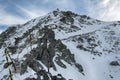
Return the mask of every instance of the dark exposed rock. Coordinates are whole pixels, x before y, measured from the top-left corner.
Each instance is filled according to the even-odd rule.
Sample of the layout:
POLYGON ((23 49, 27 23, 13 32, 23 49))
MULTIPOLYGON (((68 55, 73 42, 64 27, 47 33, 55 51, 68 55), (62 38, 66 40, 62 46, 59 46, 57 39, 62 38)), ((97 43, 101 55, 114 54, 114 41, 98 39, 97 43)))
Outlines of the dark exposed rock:
POLYGON ((71 25, 70 27, 75 30, 82 30, 80 28, 74 25, 71 25))
POLYGON ((43 28, 43 32, 47 35, 49 43, 48 47, 47 51, 48 49, 48 56, 46 61, 46 53, 44 53, 46 43, 45 45, 45 36, 43 36, 43 38, 38 39, 38 45, 37 47, 32 49, 30 53, 32 54, 28 54, 23 57, 26 57, 26 60, 23 62, 34 70, 37 71, 41 70, 37 67, 34 66, 36 65, 40 67, 42 67, 39 63, 34 61, 34 59, 36 60, 40 60, 42 63, 48 67, 48 63, 49 65, 49 67, 53 67, 54 70, 56 70, 56 68, 53 61, 53 57, 56 55, 59 55, 55 58, 55 62, 60 66, 64 68, 66 68, 66 65, 61 61, 63 60, 68 63, 72 65, 75 63, 74 55, 72 54, 71 53, 69 49, 67 49, 67 47, 60 41, 62 40, 55 40, 55 35, 53 31, 49 29, 45 28, 44 30, 43 28), (58 52, 62 54, 57 54, 54 52, 58 52), (49 60, 49 64, 48 62, 47 60, 49 60))
POLYGON ((74 16, 78 16, 78 15, 70 11, 65 11, 67 12, 64 11, 60 11, 62 12, 64 16, 68 17, 72 16, 76 17, 74 16))
POLYGON ((62 56, 61 56, 63 60, 64 60, 70 64, 74 63, 75 62, 74 58, 74 54, 71 54, 70 50, 69 49, 65 49, 64 51, 63 49, 63 53, 62 56))
POLYGON ((110 78, 115 78, 111 75, 109 75, 110 78))
POLYGON ((67 18, 69 17, 63 17, 59 20, 64 23, 70 22, 72 25, 74 21, 75 20, 71 17, 67 18))
POLYGON ((56 42, 57 44, 56 45, 56 49, 57 47, 60 52, 64 49, 66 49, 66 46, 62 44, 61 40, 58 39, 56 42))
POLYGON ((0 38, 0 49, 4 43, 4 39, 2 38, 0 38))
POLYGON ((62 22, 66 23, 66 19, 67 18, 63 17, 59 20, 62 22))
POLYGON ((59 11, 59 9, 58 9, 54 11, 53 12, 54 16, 57 16, 59 11))
POLYGON ((1 34, 0 33, 0 38, 3 38, 5 40, 11 36, 11 35, 15 33, 16 29, 16 27, 9 27, 8 29, 1 34))
POLYGON ((120 66, 119 62, 117 61, 113 61, 109 63, 111 64, 109 65, 114 66, 120 66))
POLYGON ((24 61, 21 65, 21 69, 20 73, 21 75, 25 73, 27 69, 27 65, 24 61))
POLYGON ((17 47, 8 47, 8 48, 12 54, 15 54, 17 49, 17 47))
POLYGON ((90 50, 84 47, 82 46, 84 45, 77 45, 77 49, 78 48, 85 51, 90 51, 90 50))
POLYGON ((83 72, 84 71, 82 66, 80 64, 76 63, 75 62, 75 66, 78 68, 79 72, 83 72))
POLYGON ((60 66, 64 68, 66 68, 66 65, 63 63, 62 62, 59 56, 57 57, 56 58, 55 62, 60 66))
POLYGON ((0 34, 0 49, 1 47, 4 43, 4 41, 6 41, 10 36, 14 35, 15 31, 16 31, 16 27, 9 27, 8 29, 0 34))
POLYGON ((36 72, 40 70, 39 66, 40 68, 41 66, 41 70, 43 68, 40 63, 35 60, 34 58, 34 54, 27 54, 26 56, 25 54, 26 60, 25 59, 24 63, 35 71, 36 71, 36 72), (32 55, 33 55, 33 56, 32 57, 32 55))
POLYGON ((15 45, 17 45, 20 41, 21 40, 23 39, 21 37, 17 37, 16 39, 15 37, 15 45))
POLYGON ((62 12, 62 13, 64 16, 59 20, 64 23, 70 22, 72 25, 74 21, 73 16, 78 16, 74 14, 70 11, 66 11, 68 12, 62 12))
POLYGON ((91 18, 85 15, 81 15, 81 18, 88 19, 89 19, 91 18))
MULTIPOLYGON (((48 55, 49 53, 48 57, 49 63, 49 67, 54 67, 52 68, 56 70, 55 66, 53 62, 53 57, 55 56, 55 52, 56 50, 63 53, 62 54, 60 57, 61 58, 56 58, 57 61, 55 62, 62 67, 66 68, 66 66, 60 61, 63 60, 69 63, 70 65, 72 62, 76 62, 74 60, 74 55, 72 54, 71 53, 67 48, 66 50, 66 46, 63 44, 62 44, 61 40, 55 40, 55 36, 53 31, 48 29, 44 29, 45 31, 43 32, 47 32, 48 36, 48 41, 50 42, 48 48, 48 55)), ((24 62, 24 64, 25 64, 33 69, 33 70, 38 71, 39 71, 39 68, 38 67, 42 67, 39 63, 34 61, 34 59, 40 60, 40 61, 48 67, 48 61, 46 59, 46 54, 44 52, 45 44, 40 45, 42 44, 40 43, 45 43, 44 40, 45 42, 45 37, 44 37, 40 39, 39 38, 38 45, 38 46, 32 50, 31 51, 30 53, 32 54, 27 54, 24 56, 26 59, 24 62), (36 66, 37 65, 37 68, 36 66)), ((21 64, 25 67, 22 71, 24 74, 26 67, 25 65, 21 64)))
POLYGON ((41 80, 40 76, 44 77, 43 78, 43 80, 50 80, 50 76, 48 74, 45 70, 41 70, 37 72, 38 80, 41 80))
POLYGON ((66 80, 61 74, 57 74, 59 75, 52 76, 52 80, 66 80))
POLYGON ((38 79, 32 78, 26 78, 23 80, 36 80, 38 79))
POLYGON ((40 67, 42 67, 39 62, 35 61, 31 61, 33 62, 29 62, 28 65, 30 67, 35 71, 36 71, 36 72, 40 70, 39 66, 40 67))
POLYGON ((7 63, 5 63, 4 66, 4 68, 8 68, 8 66, 9 66, 13 63, 11 62, 7 63))

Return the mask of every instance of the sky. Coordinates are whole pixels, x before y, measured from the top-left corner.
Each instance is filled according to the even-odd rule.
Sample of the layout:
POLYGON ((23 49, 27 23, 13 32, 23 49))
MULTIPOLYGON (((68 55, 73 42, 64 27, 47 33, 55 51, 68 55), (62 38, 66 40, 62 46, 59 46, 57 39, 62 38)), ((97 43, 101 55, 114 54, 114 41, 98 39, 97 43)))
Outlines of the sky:
POLYGON ((58 7, 61 10, 67 10, 72 11, 78 14, 83 15, 87 15, 93 18, 98 19, 104 21, 116 21, 120 20, 120 0, 0 0, 0 33, 6 29, 8 25, 18 24, 22 24, 34 18, 38 17, 43 16, 48 13, 54 11, 52 10, 56 10, 58 7))

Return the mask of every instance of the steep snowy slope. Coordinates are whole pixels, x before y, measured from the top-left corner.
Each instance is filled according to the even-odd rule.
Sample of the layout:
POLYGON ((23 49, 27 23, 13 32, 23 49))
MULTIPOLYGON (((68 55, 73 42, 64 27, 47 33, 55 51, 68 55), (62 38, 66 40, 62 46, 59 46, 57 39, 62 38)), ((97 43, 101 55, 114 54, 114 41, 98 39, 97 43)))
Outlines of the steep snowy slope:
POLYGON ((13 75, 13 77, 12 75, 13 80, 64 80, 119 80, 120 78, 120 53, 119 55, 120 49, 120 22, 103 22, 89 17, 85 15, 80 15, 73 13, 70 11, 62 11, 56 10, 42 17, 39 17, 28 22, 24 24, 9 27, 7 30, 0 35, 0 79, 2 80, 6 80, 10 78, 9 75, 10 77, 9 69, 10 69, 13 75), (6 57, 8 57, 8 61, 7 63, 6 57), (11 56, 12 60, 10 58, 11 56))
POLYGON ((82 65, 86 73, 87 80, 119 80, 120 78, 119 74, 120 74, 120 43, 119 38, 120 40, 119 34, 120 36, 119 28, 120 30, 119 25, 115 26, 110 26, 109 24, 109 26, 101 28, 100 30, 92 31, 94 32, 85 33, 79 35, 71 36, 70 37, 63 40, 63 43, 67 45, 71 52, 75 54, 75 57, 76 61, 82 65))

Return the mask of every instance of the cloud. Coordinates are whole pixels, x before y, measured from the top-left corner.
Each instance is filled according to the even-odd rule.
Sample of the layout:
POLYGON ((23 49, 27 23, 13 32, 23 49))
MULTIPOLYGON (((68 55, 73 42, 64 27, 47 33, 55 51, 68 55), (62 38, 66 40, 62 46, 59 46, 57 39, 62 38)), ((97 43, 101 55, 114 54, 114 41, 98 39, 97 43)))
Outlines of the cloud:
POLYGON ((11 4, 18 9, 18 10, 24 17, 19 16, 19 14, 17 15, 11 14, 4 9, 6 8, 4 8, 5 6, 0 6, 1 10, 0 8, 0 17, 1 15, 0 20, 0 24, 8 24, 6 25, 13 24, 20 24, 24 23, 29 20, 37 17, 42 16, 46 14, 54 9, 59 8, 62 10, 73 10, 77 9, 74 1, 72 0, 45 0, 41 1, 37 0, 39 3, 40 1, 40 5, 34 5, 38 3, 36 3, 32 5, 30 2, 29 5, 23 6, 20 4, 15 3, 13 2, 9 2, 9 4, 11 4))
POLYGON ((109 2, 111 0, 103 0, 102 3, 102 4, 106 6, 109 2))
POLYGON ((65 10, 68 9, 74 10, 78 8, 77 7, 75 4, 75 1, 71 0, 54 0, 55 2, 55 6, 57 6, 65 10))
POLYGON ((24 14, 25 15, 26 15, 28 19, 32 19, 37 17, 42 16, 46 14, 47 14, 48 11, 43 10, 35 8, 31 8, 23 7, 19 6, 19 8, 24 14))
POLYGON ((50 7, 55 9, 58 8, 62 10, 76 10, 77 8, 76 1, 72 0, 42 0, 42 3, 48 5, 50 7))
MULTIPOLYGON (((5 10, 4 6, 0 6, 0 24, 20 24, 24 23, 29 20, 37 17, 42 16, 55 9, 58 8, 61 10, 70 10, 78 13, 82 13, 84 11, 85 14, 94 18, 95 18, 105 21, 109 21, 120 20, 120 10, 119 12, 120 8, 120 1, 116 0, 99 0, 101 1, 97 0, 75 0, 77 1, 71 0, 35 0, 37 1, 33 4, 31 4, 35 1, 31 2, 33 1, 27 3, 25 0, 24 4, 26 2, 27 4, 23 6, 21 5, 24 3, 19 4, 15 2, 16 3, 12 2, 10 2, 8 3, 13 5, 14 8, 15 6, 17 10, 18 8, 18 13, 19 13, 23 16, 12 14, 11 14, 5 10), (83 2, 85 3, 82 3, 83 2)), ((14 12, 16 10, 13 10, 13 14, 14 12)), ((13 9, 11 6, 10 9, 13 9)))
POLYGON ((5 25, 18 24, 22 24, 26 22, 31 19, 41 16, 45 15, 47 12, 43 10, 41 10, 34 8, 30 8, 18 6, 16 6, 22 13, 26 18, 22 17, 21 17, 18 15, 11 14, 5 11, 4 6, 3 9, 0 5, 0 25, 5 25))
POLYGON ((102 9, 103 15, 100 16, 99 14, 100 18, 102 18, 100 19, 105 18, 105 20, 110 20, 111 21, 116 20, 120 20, 120 14, 119 16, 120 12, 120 1, 118 0, 106 0, 102 2, 101 2, 99 6, 104 6, 102 7, 103 11, 102 9))
POLYGON ((119 16, 120 12, 120 10, 119 12, 120 8, 120 1, 118 0, 102 0, 97 3, 93 3, 95 2, 92 0, 87 1, 89 0, 85 0, 86 6, 87 12, 88 10, 88 15, 95 18, 105 21, 113 21, 120 20, 120 14, 119 16))
POLYGON ((26 19, 16 16, 10 14, 1 9, 0 12, 0 25, 4 25, 5 23, 5 25, 16 24, 21 24, 27 21, 26 19))
POLYGON ((0 24, 20 24, 24 23, 29 20, 37 17, 42 16, 55 9, 58 8, 61 10, 70 10, 75 11, 77 8, 76 4, 75 6, 75 1, 71 0, 36 0, 36 2, 35 2, 31 0, 31 2, 26 1, 23 3, 23 0, 19 5, 18 3, 19 1, 16 2, 15 0, 15 2, 7 1, 5 5, 3 6, 2 4, 0 7, 0 17, 1 15, 0 20, 0 24), (14 11, 17 12, 18 15, 15 15, 14 11), (21 5, 25 3, 27 4, 23 6, 21 5), (7 8, 7 12, 6 10, 5 8, 7 8), (13 6, 8 6, 11 5, 13 6), (14 7, 16 8, 11 8, 14 7), (21 15, 23 16, 20 16, 21 15))

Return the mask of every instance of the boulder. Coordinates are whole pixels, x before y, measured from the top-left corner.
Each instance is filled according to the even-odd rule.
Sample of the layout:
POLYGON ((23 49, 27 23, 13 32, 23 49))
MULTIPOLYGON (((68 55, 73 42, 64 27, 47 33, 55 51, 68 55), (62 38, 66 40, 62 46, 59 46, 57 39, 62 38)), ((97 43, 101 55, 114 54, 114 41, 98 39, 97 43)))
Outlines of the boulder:
POLYGON ((114 66, 120 66, 119 62, 117 61, 113 61, 109 63, 111 64, 109 65, 114 66))

